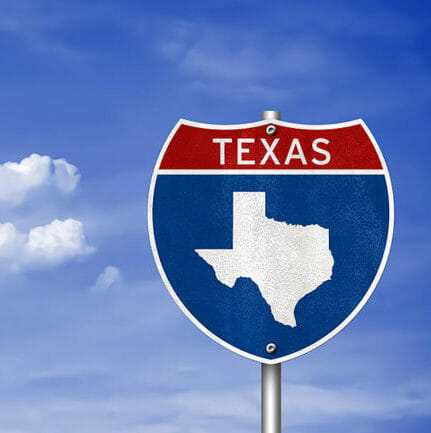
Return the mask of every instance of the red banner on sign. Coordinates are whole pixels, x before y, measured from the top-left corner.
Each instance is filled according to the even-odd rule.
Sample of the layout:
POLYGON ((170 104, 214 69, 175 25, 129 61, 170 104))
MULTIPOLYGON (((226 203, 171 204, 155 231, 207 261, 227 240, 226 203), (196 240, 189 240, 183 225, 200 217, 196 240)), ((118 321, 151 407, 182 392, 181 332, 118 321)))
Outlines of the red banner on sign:
POLYGON ((343 124, 318 127, 304 125, 291 127, 282 122, 267 121, 248 128, 212 127, 185 121, 180 122, 161 161, 160 170, 313 170, 379 170, 383 168, 377 151, 361 120, 343 124), (271 125, 275 126, 275 132, 267 127, 271 125))

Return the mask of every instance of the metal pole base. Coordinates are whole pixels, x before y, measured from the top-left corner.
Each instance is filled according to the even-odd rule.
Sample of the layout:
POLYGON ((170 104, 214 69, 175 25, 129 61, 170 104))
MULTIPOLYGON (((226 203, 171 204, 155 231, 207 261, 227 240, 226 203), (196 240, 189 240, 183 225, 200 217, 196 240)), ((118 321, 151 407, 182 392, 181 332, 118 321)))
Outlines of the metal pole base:
POLYGON ((261 370, 262 375, 261 382, 261 424, 262 426, 261 433, 281 433, 281 364, 268 365, 261 363, 261 370))

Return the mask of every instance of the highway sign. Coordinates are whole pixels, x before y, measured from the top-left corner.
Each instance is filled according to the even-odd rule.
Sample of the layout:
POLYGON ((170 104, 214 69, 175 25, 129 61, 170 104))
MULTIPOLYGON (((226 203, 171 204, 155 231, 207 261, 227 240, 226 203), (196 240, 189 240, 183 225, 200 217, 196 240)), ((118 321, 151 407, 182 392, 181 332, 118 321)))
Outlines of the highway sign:
POLYGON ((370 297, 383 271, 389 252, 393 229, 393 200, 390 178, 382 153, 363 120, 327 125, 304 125, 271 120, 235 125, 215 125, 179 120, 162 148, 154 170, 149 194, 148 221, 152 249, 159 272, 172 297, 191 321, 213 340, 239 354, 263 363, 274 364, 299 356, 317 347, 334 336, 352 320, 370 297))

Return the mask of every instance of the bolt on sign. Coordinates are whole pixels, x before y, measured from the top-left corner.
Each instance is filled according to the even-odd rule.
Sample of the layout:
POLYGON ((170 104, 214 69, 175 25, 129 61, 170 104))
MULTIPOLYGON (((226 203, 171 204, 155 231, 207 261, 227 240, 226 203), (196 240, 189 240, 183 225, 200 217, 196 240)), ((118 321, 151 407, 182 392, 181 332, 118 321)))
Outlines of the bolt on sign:
POLYGON ((235 125, 214 125, 180 120, 173 129, 163 147, 155 167, 150 188, 148 214, 150 239, 155 260, 162 279, 177 304, 194 324, 215 341, 238 354, 266 364, 274 364, 294 358, 319 346, 334 336, 354 318, 370 297, 383 271, 389 252, 393 229, 393 199, 389 172, 376 141, 362 120, 328 125, 304 125, 271 120, 235 125))

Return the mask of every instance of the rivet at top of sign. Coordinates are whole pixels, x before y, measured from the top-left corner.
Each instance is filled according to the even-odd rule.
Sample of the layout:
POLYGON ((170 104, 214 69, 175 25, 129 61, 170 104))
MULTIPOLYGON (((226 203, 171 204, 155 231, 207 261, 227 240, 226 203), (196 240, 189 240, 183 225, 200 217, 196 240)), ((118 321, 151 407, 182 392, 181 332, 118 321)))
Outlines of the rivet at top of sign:
POLYGON ((266 350, 269 354, 273 354, 277 349, 277 347, 275 343, 269 343, 268 345, 267 343, 266 350))
POLYGON ((277 131, 277 129, 275 125, 268 125, 266 129, 267 134, 270 135, 274 135, 277 131))

